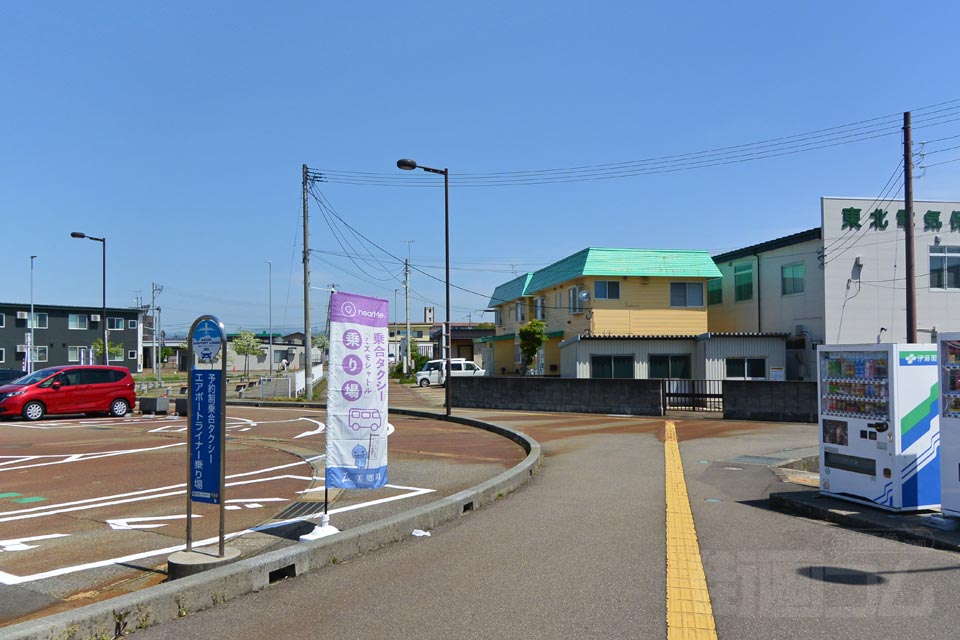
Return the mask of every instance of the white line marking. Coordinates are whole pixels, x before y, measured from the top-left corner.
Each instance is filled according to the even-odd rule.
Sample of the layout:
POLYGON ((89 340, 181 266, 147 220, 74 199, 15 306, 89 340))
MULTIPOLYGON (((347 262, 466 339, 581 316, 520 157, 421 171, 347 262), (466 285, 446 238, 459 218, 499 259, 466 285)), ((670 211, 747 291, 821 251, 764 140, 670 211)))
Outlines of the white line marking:
POLYGON ((317 428, 311 431, 304 432, 294 437, 294 439, 298 439, 304 437, 312 435, 317 435, 323 433, 325 429, 325 424, 319 420, 315 420, 308 418, 302 417, 299 419, 317 424, 317 428))
POLYGON ((185 443, 176 443, 147 448, 84 454, 68 454, 39 456, 35 459, 46 458, 64 458, 59 460, 15 467, 7 467, 0 469, 0 472, 40 467, 56 465, 74 462, 79 462, 131 454, 160 450, 172 447, 180 447, 185 446, 185 443))
POLYGON ((36 548, 38 545, 27 545, 26 542, 30 542, 57 538, 64 537, 69 537, 69 534, 49 534, 37 536, 7 540, 0 540, 0 552, 21 551, 36 548))
MULTIPOLYGON (((185 549, 185 544, 120 557, 73 566, 25 576, 20 576, 0 571, 0 584, 7 585, 14 585, 27 583, 51 577, 55 577, 85 570, 120 564, 171 553, 185 549)), ((249 533, 267 530, 287 525, 299 521, 319 518, 322 514, 318 514, 307 517, 280 521, 225 535, 224 540, 231 539, 249 533)), ((396 500, 414 497, 435 491, 431 489, 420 489, 411 493, 394 497, 351 506, 340 509, 331 510, 329 513, 333 514, 362 508, 396 500)), ((193 542, 194 548, 211 545, 219 541, 218 537, 193 542)))
MULTIPOLYGON (((186 514, 176 515, 145 517, 137 517, 118 519, 109 519, 105 521, 112 529, 119 530, 128 530, 158 528, 168 526, 164 523, 162 524, 155 521, 166 520, 186 520, 186 514), (135 522, 145 522, 148 524, 129 524, 135 522)), ((198 514, 191 514, 193 518, 198 518, 203 516, 198 514)))
MULTIPOLYGON (((101 507, 173 496, 181 494, 185 492, 186 482, 178 484, 121 494, 81 500, 65 503, 53 504, 7 512, 0 512, 0 523, 101 507)), ((305 464, 323 456, 317 456, 304 461, 300 461, 254 471, 237 474, 228 475, 227 479, 244 477, 277 471, 305 464)), ((313 477, 286 475, 270 477, 266 480, 289 478, 313 482, 313 477)), ((247 482, 227 483, 227 486, 238 486, 247 482)))

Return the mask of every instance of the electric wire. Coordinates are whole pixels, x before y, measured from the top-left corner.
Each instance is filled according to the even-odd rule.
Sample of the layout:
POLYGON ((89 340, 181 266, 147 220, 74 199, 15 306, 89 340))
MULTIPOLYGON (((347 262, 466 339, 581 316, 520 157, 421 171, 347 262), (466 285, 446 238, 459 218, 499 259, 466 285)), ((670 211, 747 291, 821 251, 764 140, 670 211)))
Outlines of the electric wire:
MULTIPOLYGON (((652 158, 643 160, 565 168, 483 174, 455 174, 450 177, 459 186, 496 186, 542 184, 605 179, 670 172, 730 164, 799 153, 811 150, 842 145, 900 133, 903 128, 886 116, 808 133, 712 150, 652 158), (873 121, 877 124, 860 127, 852 126, 873 121)), ((443 178, 427 173, 410 176, 339 170, 318 170, 319 180, 344 184, 367 184, 373 186, 439 186, 443 178)), ((960 120, 960 105, 923 114, 914 120, 913 129, 940 125, 960 120)), ((960 100, 953 100, 943 104, 951 104, 960 100)))

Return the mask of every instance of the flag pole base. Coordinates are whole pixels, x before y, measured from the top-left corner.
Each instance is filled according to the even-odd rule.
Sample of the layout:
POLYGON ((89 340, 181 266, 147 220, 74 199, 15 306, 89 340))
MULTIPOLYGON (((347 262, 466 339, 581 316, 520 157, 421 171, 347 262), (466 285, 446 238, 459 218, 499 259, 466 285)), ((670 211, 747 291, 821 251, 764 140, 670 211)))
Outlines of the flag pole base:
POLYGON ((299 537, 299 542, 307 542, 319 539, 334 534, 339 533, 339 529, 329 524, 329 515, 325 513, 321 516, 321 524, 315 527, 311 533, 305 534, 299 537))

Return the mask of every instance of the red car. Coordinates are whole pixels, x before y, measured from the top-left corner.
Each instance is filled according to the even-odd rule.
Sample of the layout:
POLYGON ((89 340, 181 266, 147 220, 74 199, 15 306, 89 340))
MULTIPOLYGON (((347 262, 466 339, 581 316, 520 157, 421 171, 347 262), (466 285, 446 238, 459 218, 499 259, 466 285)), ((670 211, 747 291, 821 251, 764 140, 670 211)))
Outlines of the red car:
POLYGON ((21 416, 28 420, 35 421, 47 414, 105 413, 118 417, 126 415, 136 403, 135 384, 130 372, 124 367, 69 365, 44 368, 0 386, 0 417, 21 416))

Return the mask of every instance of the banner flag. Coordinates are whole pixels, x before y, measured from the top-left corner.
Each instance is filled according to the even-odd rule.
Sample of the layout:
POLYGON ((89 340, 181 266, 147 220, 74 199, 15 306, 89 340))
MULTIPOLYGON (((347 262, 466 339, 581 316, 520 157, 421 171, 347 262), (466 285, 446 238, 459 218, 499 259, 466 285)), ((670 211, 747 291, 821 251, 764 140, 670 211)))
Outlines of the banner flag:
POLYGON ((334 291, 331 298, 326 431, 326 467, 325 480, 327 488, 372 489, 384 486, 387 481, 387 437, 388 393, 387 333, 389 309, 387 300, 334 291))

